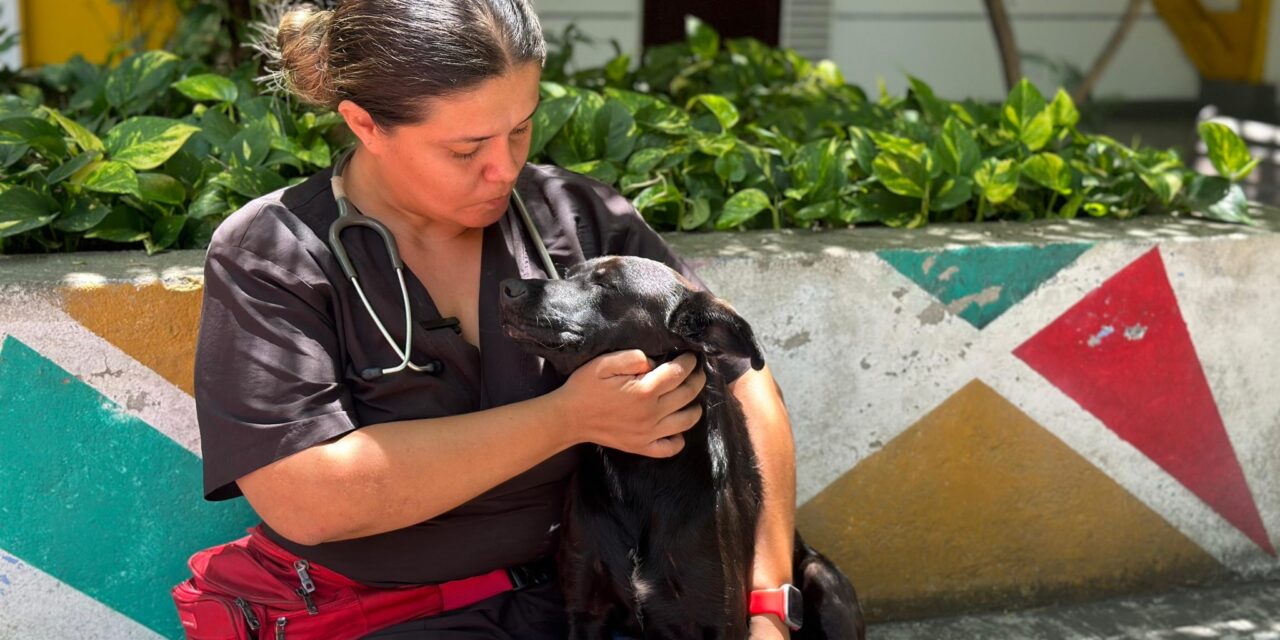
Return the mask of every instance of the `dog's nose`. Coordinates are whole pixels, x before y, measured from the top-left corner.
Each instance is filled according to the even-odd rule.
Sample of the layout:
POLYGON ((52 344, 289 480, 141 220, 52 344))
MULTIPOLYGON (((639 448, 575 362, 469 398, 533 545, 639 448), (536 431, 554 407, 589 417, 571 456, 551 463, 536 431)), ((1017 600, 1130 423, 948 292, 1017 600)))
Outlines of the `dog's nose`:
POLYGON ((527 294, 529 290, 527 285, 524 281, 516 279, 508 279, 502 283, 502 290, 505 297, 512 299, 518 298, 527 294))

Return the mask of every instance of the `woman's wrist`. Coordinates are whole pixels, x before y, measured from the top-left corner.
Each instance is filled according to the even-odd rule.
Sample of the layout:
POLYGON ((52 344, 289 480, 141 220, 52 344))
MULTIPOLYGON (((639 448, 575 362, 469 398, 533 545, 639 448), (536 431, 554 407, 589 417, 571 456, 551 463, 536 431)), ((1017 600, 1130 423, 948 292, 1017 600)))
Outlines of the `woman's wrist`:
POLYGON ((536 422, 551 430, 555 435, 557 452, 573 447, 584 442, 581 433, 581 428, 577 421, 573 408, 567 400, 564 386, 531 400, 538 414, 536 422))
POLYGON ((776 638, 790 638, 790 630, 777 615, 771 614, 756 614, 751 616, 750 621, 750 632, 752 640, 771 637, 776 638))
POLYGON ((754 561, 755 566, 753 572, 751 583, 751 590, 776 589, 785 584, 793 583, 792 567, 788 564, 775 567, 770 566, 769 561, 773 559, 769 554, 761 553, 759 546, 754 561))

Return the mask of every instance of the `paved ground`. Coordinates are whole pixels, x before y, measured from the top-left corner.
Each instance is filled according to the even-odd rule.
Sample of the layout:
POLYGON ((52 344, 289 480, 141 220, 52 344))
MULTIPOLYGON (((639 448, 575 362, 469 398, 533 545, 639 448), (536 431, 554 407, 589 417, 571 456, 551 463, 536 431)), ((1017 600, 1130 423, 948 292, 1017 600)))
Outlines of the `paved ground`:
POLYGON ((1019 612, 950 618, 872 626, 868 631, 869 640, 1152 640, 1177 640, 1198 638, 1280 640, 1280 582, 1228 586, 1210 590, 1185 590, 1153 596, 1120 599, 1085 605, 1039 609, 1019 612))

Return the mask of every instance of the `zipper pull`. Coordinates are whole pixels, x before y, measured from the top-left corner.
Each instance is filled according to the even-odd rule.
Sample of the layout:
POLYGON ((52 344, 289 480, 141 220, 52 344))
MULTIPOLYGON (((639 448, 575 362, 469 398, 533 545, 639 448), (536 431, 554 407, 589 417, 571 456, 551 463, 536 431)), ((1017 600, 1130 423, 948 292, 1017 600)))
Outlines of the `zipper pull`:
POLYGON ((316 590, 315 586, 308 572, 309 564, 305 559, 300 559, 294 562, 294 568, 300 580, 302 590, 309 594, 316 590))
POLYGON ((305 559, 300 559, 294 562, 294 568, 299 578, 301 587, 295 590, 303 599, 306 605, 309 615, 314 615, 318 614, 318 608, 314 602, 311 594, 315 592, 316 588, 308 572, 309 564, 305 559))
POLYGON ((247 602, 242 598, 236 598, 235 603, 245 617, 250 630, 255 631, 259 629, 261 625, 259 620, 254 612, 247 602))
POLYGON ((282 616, 282 617, 277 618, 275 628, 275 640, 285 640, 285 627, 288 619, 282 616))

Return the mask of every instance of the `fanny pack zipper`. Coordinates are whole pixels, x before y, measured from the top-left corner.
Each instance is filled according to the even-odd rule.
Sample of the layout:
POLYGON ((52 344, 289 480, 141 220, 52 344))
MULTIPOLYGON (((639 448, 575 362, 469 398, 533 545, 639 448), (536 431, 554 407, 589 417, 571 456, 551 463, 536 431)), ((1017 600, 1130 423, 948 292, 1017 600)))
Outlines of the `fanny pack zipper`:
POLYGON ((318 608, 315 604, 311 594, 317 589, 309 574, 309 563, 304 559, 299 559, 292 564, 298 576, 301 585, 296 591, 303 599, 306 605, 309 615, 314 615, 318 614, 318 608))
POLYGON ((276 619, 275 630, 275 640, 285 640, 285 627, 288 619, 284 617, 280 617, 276 619))
POLYGON ((251 631, 256 631, 261 627, 260 622, 255 613, 244 598, 237 597, 234 602, 244 616, 251 631))

